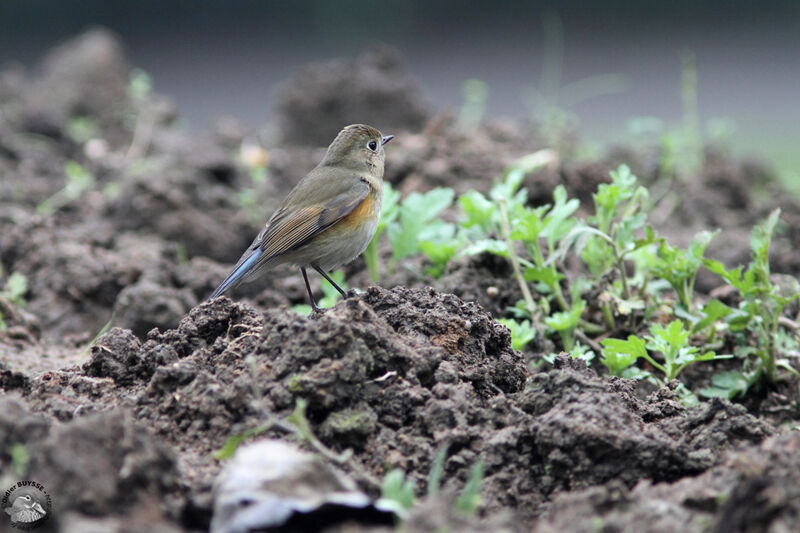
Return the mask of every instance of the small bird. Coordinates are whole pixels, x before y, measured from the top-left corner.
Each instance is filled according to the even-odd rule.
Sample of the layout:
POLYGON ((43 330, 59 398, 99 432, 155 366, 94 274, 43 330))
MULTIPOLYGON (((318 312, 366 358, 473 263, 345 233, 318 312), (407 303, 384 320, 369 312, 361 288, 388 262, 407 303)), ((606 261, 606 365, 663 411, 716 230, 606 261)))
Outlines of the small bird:
POLYGON ((28 523, 35 522, 47 514, 41 504, 29 495, 27 494, 16 497, 12 505, 4 510, 11 517, 11 521, 15 523, 28 523))
POLYGON ((330 145, 322 161, 295 186, 241 257, 228 276, 211 295, 209 300, 219 296, 243 282, 254 278, 257 272, 285 263, 299 265, 312 307, 312 315, 320 312, 309 285, 306 269, 311 266, 344 296, 345 292, 330 278, 327 272, 354 259, 365 250, 377 228, 381 208, 385 153, 383 146, 394 138, 392 134, 384 136, 374 127, 355 123, 342 129, 330 145))

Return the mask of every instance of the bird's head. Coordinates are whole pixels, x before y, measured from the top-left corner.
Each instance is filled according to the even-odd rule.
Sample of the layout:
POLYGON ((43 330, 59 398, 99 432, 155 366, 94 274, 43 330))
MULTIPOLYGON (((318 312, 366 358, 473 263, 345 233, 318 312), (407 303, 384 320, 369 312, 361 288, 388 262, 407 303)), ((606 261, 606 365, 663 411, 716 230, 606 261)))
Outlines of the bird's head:
POLYGON ((367 171, 380 176, 383 172, 385 156, 383 146, 392 139, 393 135, 383 136, 381 132, 371 126, 360 124, 352 124, 341 130, 329 147, 321 165, 335 166, 358 171, 367 171))

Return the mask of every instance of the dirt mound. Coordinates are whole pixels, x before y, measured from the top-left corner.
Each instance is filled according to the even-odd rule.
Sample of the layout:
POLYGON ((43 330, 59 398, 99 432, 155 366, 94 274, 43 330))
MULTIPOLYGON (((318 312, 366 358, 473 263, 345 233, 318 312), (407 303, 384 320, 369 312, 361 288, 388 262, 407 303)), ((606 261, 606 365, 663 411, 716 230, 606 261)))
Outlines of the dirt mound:
POLYGON ((277 100, 277 117, 279 129, 284 143, 312 146, 327 146, 344 125, 355 123, 365 123, 395 134, 401 131, 419 131, 424 125, 429 115, 428 106, 417 83, 404 69, 400 55, 395 51, 383 46, 378 46, 354 60, 338 59, 309 65, 299 70, 288 79, 278 91, 277 100))
MULTIPOLYGON (((271 417, 287 418, 300 398, 308 401, 306 414, 313 432, 333 451, 354 450, 353 475, 379 480, 392 467, 402 468, 422 488, 435 456, 445 446, 444 486, 453 488, 462 484, 473 464, 482 460, 486 474, 483 489, 484 511, 490 514, 515 508, 514 522, 534 519, 553 494, 616 482, 632 488, 639 480, 670 481, 699 474, 718 463, 725 450, 760 441, 772 431, 740 407, 716 400, 686 412, 667 388, 645 401, 636 397, 633 381, 601 379, 581 362, 559 356, 552 371, 531 375, 519 353, 511 351, 509 333, 478 306, 430 289, 397 288, 390 291, 373 287, 362 295, 349 298, 314 320, 281 310, 268 311, 262 318, 250 307, 224 298, 195 307, 174 331, 152 332, 143 344, 128 330, 114 328, 100 338, 82 370, 49 373, 33 381, 28 401, 44 412, 67 421, 86 408, 109 411, 68 423, 66 429, 117 421, 110 431, 125 433, 131 423, 120 421, 119 405, 127 406, 165 442, 180 448, 193 469, 183 474, 190 493, 179 507, 211 512, 208 494, 218 466, 210 454, 233 435, 258 426, 271 417)), ((84 445, 89 455, 99 453, 91 442, 84 445)), ((51 477, 56 488, 67 481, 51 477)), ((366 487, 374 496, 377 486, 366 487)))
POLYGON ((27 458, 12 465, 6 452, 2 456, 3 471, 11 473, 9 467, 13 466, 22 479, 34 479, 43 485, 51 496, 57 512, 52 520, 56 525, 72 512, 83 515, 124 515, 138 513, 143 506, 148 508, 155 521, 162 512, 173 508, 179 491, 175 455, 169 448, 153 436, 125 410, 115 410, 78 417, 62 425, 55 424, 47 417, 30 413, 15 399, 5 399, 0 402, 0 440, 4 450, 24 446, 27 458))
POLYGON ((568 530, 580 532, 597 531, 598 524, 611 530, 626 531, 683 531, 687 532, 724 531, 792 531, 799 508, 800 496, 794 474, 799 466, 797 449, 800 445, 800 437, 793 433, 765 440, 761 445, 731 455, 725 463, 700 475, 671 483, 654 483, 642 480, 630 493, 625 487, 615 483, 557 496, 533 530, 540 533, 568 530))

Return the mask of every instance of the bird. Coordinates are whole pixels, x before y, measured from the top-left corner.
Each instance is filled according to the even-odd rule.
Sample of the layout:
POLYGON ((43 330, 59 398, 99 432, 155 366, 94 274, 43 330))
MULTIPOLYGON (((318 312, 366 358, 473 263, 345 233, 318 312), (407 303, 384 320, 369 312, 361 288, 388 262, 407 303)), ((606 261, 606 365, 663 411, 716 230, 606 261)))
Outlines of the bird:
POLYGON ((42 505, 28 494, 26 494, 15 498, 11 506, 5 509, 6 513, 11 517, 11 521, 15 523, 28 523, 35 522, 47 514, 42 505))
POLYGON ((345 297, 346 293, 326 273, 353 260, 364 251, 375 233, 379 222, 382 198, 385 154, 384 147, 395 136, 384 135, 374 127, 362 124, 353 124, 343 128, 331 143, 320 163, 298 182, 282 202, 224 280, 208 298, 213 299, 254 278, 261 272, 280 264, 294 264, 300 268, 311 304, 312 316, 320 312, 311 290, 306 269, 313 268, 345 297))

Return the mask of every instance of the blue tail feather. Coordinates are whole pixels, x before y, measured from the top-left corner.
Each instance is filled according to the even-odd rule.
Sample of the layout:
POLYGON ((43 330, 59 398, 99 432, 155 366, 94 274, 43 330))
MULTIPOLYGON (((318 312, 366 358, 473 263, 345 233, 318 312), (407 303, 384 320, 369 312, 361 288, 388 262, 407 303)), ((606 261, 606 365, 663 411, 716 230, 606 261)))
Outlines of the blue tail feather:
POLYGON ((210 300, 221 295, 233 286, 239 283, 253 268, 262 254, 262 250, 258 247, 247 260, 240 265, 232 272, 229 275, 209 297, 210 300))

